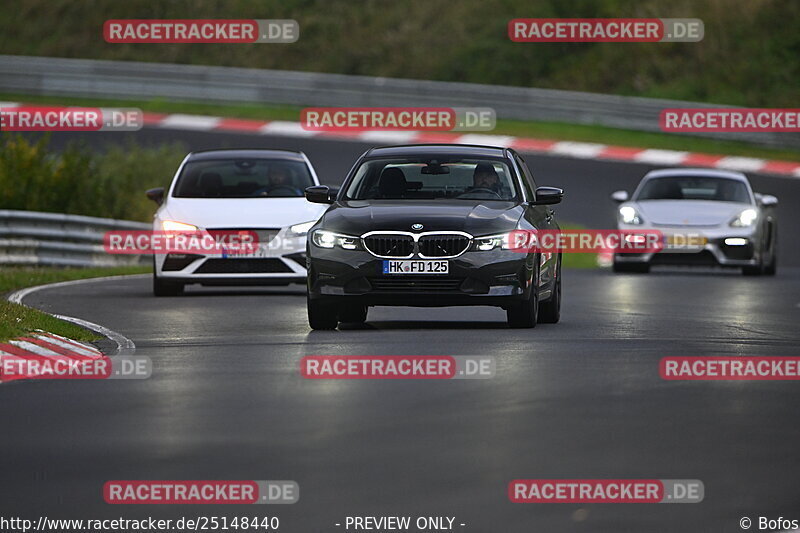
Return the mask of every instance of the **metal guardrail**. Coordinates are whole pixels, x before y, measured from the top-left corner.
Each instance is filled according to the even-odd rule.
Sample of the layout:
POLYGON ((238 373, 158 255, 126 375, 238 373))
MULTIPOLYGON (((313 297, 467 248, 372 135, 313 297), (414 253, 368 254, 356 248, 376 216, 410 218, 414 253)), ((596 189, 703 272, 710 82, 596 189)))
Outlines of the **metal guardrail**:
POLYGON ((119 255, 106 253, 102 245, 104 232, 111 230, 144 230, 151 229, 151 225, 144 223, 75 215, 15 210, 0 210, 0 265, 84 266, 112 266, 146 264, 151 260, 147 255, 119 255))
MULTIPOLYGON (((571 91, 477 84, 287 71, 154 63, 0 55, 0 91, 42 95, 60 95, 103 98, 142 99, 160 98, 225 103, 237 102, 282 104, 305 106, 404 106, 493 107, 499 118, 590 124, 644 131, 659 131, 659 115, 663 108, 692 108, 731 107, 704 103, 619 96, 571 91)), ((773 146, 800 147, 800 135, 788 133, 695 133, 691 135, 731 140, 740 140, 773 146)))

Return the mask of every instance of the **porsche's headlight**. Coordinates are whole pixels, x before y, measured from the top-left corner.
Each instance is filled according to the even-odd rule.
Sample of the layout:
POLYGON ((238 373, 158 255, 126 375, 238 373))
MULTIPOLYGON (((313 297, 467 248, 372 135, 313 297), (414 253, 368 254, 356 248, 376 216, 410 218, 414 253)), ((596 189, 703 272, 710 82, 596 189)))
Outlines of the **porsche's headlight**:
POLYGON ((730 222, 730 227, 750 227, 758 218, 757 210, 750 208, 744 210, 736 217, 730 222))
POLYGON ((194 225, 175 221, 166 220, 162 221, 162 231, 169 232, 196 232, 198 229, 198 227, 194 225))
POLYGON ((296 224, 289 227, 289 233, 293 236, 305 236, 311 228, 317 221, 310 221, 304 223, 296 224))
POLYGON ((359 248, 359 243, 360 239, 358 237, 340 234, 324 230, 317 230, 312 233, 312 242, 317 246, 323 248, 329 248, 339 247, 348 250, 355 250, 359 248))
POLYGON ((511 249, 510 242, 511 233, 506 233, 489 236, 474 238, 473 250, 478 251, 490 251, 499 248, 506 250, 511 249))
POLYGON ((623 206, 619 208, 619 217, 622 222, 626 224, 630 224, 637 225, 642 224, 642 220, 636 209, 631 206, 623 206))

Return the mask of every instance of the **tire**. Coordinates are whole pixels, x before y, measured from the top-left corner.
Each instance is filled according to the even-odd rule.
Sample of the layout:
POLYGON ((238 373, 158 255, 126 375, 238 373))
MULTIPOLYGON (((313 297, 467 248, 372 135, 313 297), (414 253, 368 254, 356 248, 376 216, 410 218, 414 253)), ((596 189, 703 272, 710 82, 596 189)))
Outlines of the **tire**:
POLYGON ((184 290, 184 284, 182 283, 164 281, 154 274, 153 275, 153 294, 157 297, 173 297, 182 295, 184 290))
POLYGON ((614 261, 613 266, 613 272, 618 273, 648 273, 650 270, 650 263, 623 263, 614 261))
POLYGON ((362 323, 366 322, 368 311, 368 307, 364 305, 351 305, 344 305, 339 311, 339 321, 346 323, 362 323))
POLYGON ((539 282, 538 259, 537 257, 537 268, 536 275, 534 276, 529 298, 515 303, 507 308, 507 322, 510 328, 534 328, 538 321, 539 304, 538 289, 539 282))
POLYGON ((777 230, 773 236, 772 251, 770 262, 766 265, 764 270, 764 274, 769 276, 773 276, 776 274, 777 266, 777 230))
POLYGON ((561 263, 559 259, 559 263, 557 268, 555 288, 549 300, 539 303, 538 314, 538 322, 551 324, 558 323, 560 319, 561 295, 561 263))
POLYGON ((315 330, 333 330, 337 328, 338 324, 338 312, 335 306, 328 302, 307 298, 307 307, 309 326, 315 330))

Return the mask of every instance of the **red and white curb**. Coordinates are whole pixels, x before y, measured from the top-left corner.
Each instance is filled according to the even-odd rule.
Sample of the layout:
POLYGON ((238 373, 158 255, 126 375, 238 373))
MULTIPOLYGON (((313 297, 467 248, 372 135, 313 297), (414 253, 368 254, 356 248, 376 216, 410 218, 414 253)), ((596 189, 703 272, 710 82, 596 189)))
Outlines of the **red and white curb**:
POLYGON ((58 361, 69 364, 79 366, 106 357, 101 351, 92 345, 74 340, 61 336, 39 330, 26 337, 22 337, 0 344, 0 383, 19 379, 34 378, 43 375, 40 369, 51 367, 58 361), (6 362, 12 363, 27 361, 39 364, 23 363, 24 368, 32 369, 30 373, 7 375, 3 374, 1 369, 6 368, 6 362))
MULTIPOLYGON (((86 364, 108 356, 91 344, 84 343, 43 331, 37 331, 28 336, 19 338, 0 344, 0 369, 3 369, 2 363, 7 357, 9 361, 27 360, 40 363, 54 363, 58 360, 79 364, 86 364)), ((117 345, 112 355, 134 355, 136 348, 134 342, 121 334, 95 323, 78 318, 55 314, 51 314, 56 318, 75 324, 105 337, 117 345)), ((148 276, 144 275, 133 275, 111 276, 74 280, 29 287, 15 291, 6 297, 9 302, 24 305, 22 300, 29 295, 44 289, 57 288, 113 279, 124 279, 148 276)), ((0 383, 17 379, 25 379, 26 376, 4 376, 0 371, 0 383)), ((32 368, 38 365, 25 363, 25 368, 32 368)), ((28 375, 30 379, 37 375, 28 375)))
MULTIPOLYGON (((184 114, 162 114, 145 112, 143 116, 145 126, 169 129, 200 131, 211 131, 306 138, 313 138, 387 144, 444 143, 475 144, 510 147, 522 152, 586 159, 623 161, 648 164, 715 168, 766 174, 785 177, 800 178, 800 162, 670 150, 627 147, 585 142, 561 141, 488 134, 465 134, 444 132, 384 131, 357 132, 351 131, 305 131, 299 122, 285 121, 267 121, 184 114)), ((13 102, 0 102, 0 107, 15 107, 21 104, 13 102)))

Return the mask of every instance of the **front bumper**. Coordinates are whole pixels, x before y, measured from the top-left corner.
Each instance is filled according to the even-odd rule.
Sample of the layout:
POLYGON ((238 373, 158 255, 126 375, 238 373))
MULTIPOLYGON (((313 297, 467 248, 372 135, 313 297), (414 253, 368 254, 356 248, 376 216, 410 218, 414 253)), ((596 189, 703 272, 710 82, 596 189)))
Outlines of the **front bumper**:
POLYGON ((760 265, 761 256, 760 235, 756 228, 735 228, 731 227, 701 228, 675 226, 669 227, 649 227, 621 225, 619 229, 632 231, 643 230, 657 230, 663 233, 665 241, 665 248, 655 253, 616 253, 613 260, 618 263, 633 263, 657 265, 688 265, 737 267, 760 265), (698 237, 706 238, 706 243, 702 245, 668 246, 666 240, 671 237, 692 239, 698 237), (726 239, 744 239, 745 244, 740 245, 725 244, 726 239))
POLYGON ((188 284, 219 285, 265 285, 295 283, 305 283, 307 273, 305 252, 306 237, 285 237, 285 229, 269 242, 260 244, 257 253, 245 256, 222 254, 208 254, 204 255, 181 253, 159 254, 154 256, 155 271, 157 276, 163 280, 188 284))
POLYGON ((309 298, 314 299, 344 300, 360 304, 374 306, 410 306, 429 307, 471 305, 506 306, 515 301, 527 298, 530 293, 535 263, 535 256, 509 251, 468 252, 449 260, 449 274, 413 275, 396 274, 386 275, 382 273, 383 259, 377 258, 363 250, 324 249, 313 247, 309 250, 308 273, 309 298))

